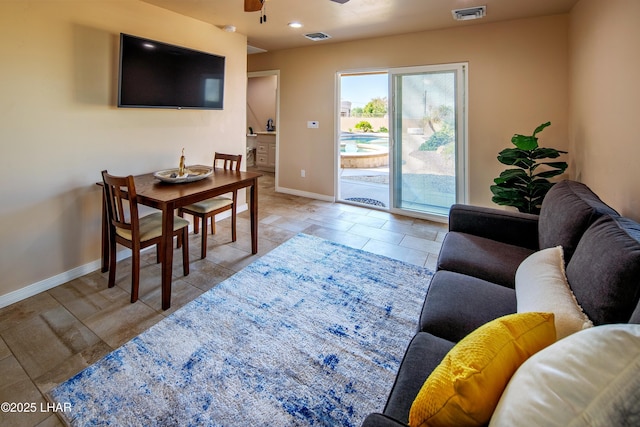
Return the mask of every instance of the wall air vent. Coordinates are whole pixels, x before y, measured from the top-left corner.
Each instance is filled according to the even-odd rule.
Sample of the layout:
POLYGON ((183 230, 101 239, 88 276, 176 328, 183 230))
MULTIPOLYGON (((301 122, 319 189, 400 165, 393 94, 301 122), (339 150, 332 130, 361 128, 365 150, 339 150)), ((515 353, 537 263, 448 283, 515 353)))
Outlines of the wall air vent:
POLYGON ((486 6, 480 6, 476 7, 461 9, 452 10, 452 14, 454 19, 460 21, 478 19, 483 18, 486 14, 486 6))
POLYGON ((331 38, 331 36, 325 33, 321 32, 317 32, 313 33, 305 34, 305 37, 313 41, 318 41, 325 40, 331 38))

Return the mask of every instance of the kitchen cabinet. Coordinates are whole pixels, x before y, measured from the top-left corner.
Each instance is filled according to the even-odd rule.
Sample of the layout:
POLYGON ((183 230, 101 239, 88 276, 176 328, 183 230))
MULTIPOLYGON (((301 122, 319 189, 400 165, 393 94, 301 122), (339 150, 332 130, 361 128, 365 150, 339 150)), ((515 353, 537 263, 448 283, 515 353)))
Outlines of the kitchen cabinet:
POLYGON ((257 136, 256 165, 259 170, 271 172, 275 172, 276 162, 276 136, 275 132, 259 132, 257 136))

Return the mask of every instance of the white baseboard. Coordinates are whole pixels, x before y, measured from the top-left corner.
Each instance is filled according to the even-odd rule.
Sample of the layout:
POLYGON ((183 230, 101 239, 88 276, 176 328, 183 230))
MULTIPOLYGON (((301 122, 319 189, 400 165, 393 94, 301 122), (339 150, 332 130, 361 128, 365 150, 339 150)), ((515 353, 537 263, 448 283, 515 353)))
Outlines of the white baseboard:
POLYGON ((314 193, 303 191, 292 189, 281 187, 276 187, 276 192, 278 192, 314 199, 330 202, 335 202, 335 197, 314 193))
MULTIPOLYGON (((92 272, 101 268, 101 260, 96 260, 72 269, 32 284, 4 295, 0 296, 0 308, 2 308, 43 292, 92 272)), ((132 255, 128 249, 118 254, 118 259, 124 259, 132 255)))
MULTIPOLYGON (((0 296, 0 309, 63 284, 95 271, 101 268, 101 260, 98 259, 56 275, 0 296)), ((125 248, 117 253, 117 260, 119 261, 131 257, 131 251, 125 248)), ((231 213, 229 210, 215 217, 218 221, 225 218, 230 217, 231 213)), ((247 203, 238 206, 237 213, 242 212, 248 209, 247 203)), ((154 248, 145 248, 150 250, 154 248)))

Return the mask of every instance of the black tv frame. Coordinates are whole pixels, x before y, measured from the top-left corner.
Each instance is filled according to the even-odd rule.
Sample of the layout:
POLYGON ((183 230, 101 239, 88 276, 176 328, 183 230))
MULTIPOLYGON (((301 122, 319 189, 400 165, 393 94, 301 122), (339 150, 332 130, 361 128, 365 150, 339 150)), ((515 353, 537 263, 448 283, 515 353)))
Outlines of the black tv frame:
POLYGON ((224 91, 226 68, 226 57, 132 35, 120 33, 120 42, 118 81, 118 108, 202 109, 207 110, 222 110, 224 103, 224 91))

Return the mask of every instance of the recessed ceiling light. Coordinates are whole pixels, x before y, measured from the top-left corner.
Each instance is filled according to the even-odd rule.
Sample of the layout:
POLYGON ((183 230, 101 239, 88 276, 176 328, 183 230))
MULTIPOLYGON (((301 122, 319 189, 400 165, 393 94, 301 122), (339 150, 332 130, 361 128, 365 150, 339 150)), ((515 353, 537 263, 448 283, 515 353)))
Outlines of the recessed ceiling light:
POLYGON ((301 22, 297 21, 293 21, 288 23, 288 26, 292 28, 299 28, 303 27, 303 24, 301 22))
POLYGON ((236 27, 232 25, 225 25, 223 28, 224 31, 227 32, 234 32, 236 31, 236 27))

